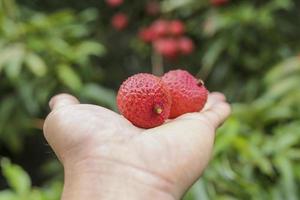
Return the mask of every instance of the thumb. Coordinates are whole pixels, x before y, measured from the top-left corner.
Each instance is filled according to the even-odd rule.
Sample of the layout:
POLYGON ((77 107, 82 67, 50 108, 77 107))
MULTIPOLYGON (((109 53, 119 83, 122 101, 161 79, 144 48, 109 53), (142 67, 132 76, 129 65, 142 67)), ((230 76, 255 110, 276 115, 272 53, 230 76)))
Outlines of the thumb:
POLYGON ((61 157, 59 152, 62 152, 62 150, 65 146, 66 142, 66 137, 62 134, 61 129, 64 129, 61 125, 61 121, 62 117, 60 115, 64 114, 64 112, 60 112, 60 108, 62 108, 66 106, 71 105, 79 104, 79 101, 74 96, 67 94, 60 94, 51 98, 49 102, 49 106, 52 111, 47 117, 45 120, 43 129, 44 135, 46 139, 58 157, 60 161, 64 160, 61 157))
POLYGON ((50 102, 49 100, 49 105, 51 110, 55 110, 59 108, 64 106, 69 105, 79 104, 79 103, 78 99, 73 96, 69 94, 59 94, 51 98, 50 102))

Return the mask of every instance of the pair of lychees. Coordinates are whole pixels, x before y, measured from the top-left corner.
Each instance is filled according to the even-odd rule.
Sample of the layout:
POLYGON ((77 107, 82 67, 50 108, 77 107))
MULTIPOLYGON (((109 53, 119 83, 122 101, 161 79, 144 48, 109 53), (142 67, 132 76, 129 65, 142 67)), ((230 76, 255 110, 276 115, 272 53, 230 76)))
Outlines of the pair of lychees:
POLYGON ((186 113, 200 111, 204 106, 207 100, 208 92, 201 80, 198 80, 188 72, 183 70, 172 70, 160 77, 155 76, 151 74, 143 73, 137 74, 130 77, 122 84, 118 92, 117 99, 117 103, 120 113, 131 122, 135 125, 142 128, 152 128, 163 124, 168 118, 172 119, 186 113))

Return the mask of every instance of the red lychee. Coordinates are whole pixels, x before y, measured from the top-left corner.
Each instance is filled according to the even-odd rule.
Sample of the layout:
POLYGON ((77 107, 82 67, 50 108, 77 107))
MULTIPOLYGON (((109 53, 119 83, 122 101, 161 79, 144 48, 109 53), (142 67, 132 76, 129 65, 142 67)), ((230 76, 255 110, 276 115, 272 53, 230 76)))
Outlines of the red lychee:
POLYGON ((156 39, 167 35, 169 32, 169 25, 168 21, 162 19, 158 19, 160 20, 156 20, 153 24, 152 22, 151 28, 154 34, 156 39))
POLYGON ((120 6, 123 2, 123 0, 106 0, 107 5, 109 5, 111 7, 115 7, 120 6))
POLYGON ((112 18, 111 21, 112 26, 117 30, 119 31, 125 29, 127 27, 128 23, 128 16, 125 14, 120 12, 120 13, 115 14, 112 18))
POLYGON ((207 100, 208 92, 204 86, 202 81, 199 81, 193 76, 188 72, 184 70, 172 70, 162 76, 162 80, 169 90, 171 94, 172 99, 172 103, 171 110, 169 118, 175 118, 183 114, 191 112, 199 112, 204 106, 207 100))
POLYGON ((120 113, 131 122, 135 125, 142 128, 150 128, 158 126, 164 123, 164 122, 168 117, 170 112, 171 106, 171 97, 169 91, 163 83, 161 79, 153 75, 144 73, 140 73, 132 76, 127 79, 121 86, 118 92, 117 99, 117 103, 120 113))
POLYGON ((174 20, 170 22, 169 25, 169 30, 170 34, 177 36, 179 36, 183 34, 184 34, 185 30, 185 26, 182 21, 178 20, 174 20))
POLYGON ((139 32, 139 38, 146 43, 149 43, 153 41, 154 35, 154 34, 151 28, 142 28, 139 32))
POLYGON ((160 54, 165 57, 169 59, 175 59, 178 55, 179 52, 178 49, 177 41, 175 39, 171 38, 161 38, 163 39, 159 39, 155 41, 154 42, 154 49, 160 54))
POLYGON ((186 37, 182 37, 178 39, 178 46, 179 50, 182 55, 187 55, 191 54, 194 50, 195 47, 193 42, 190 38, 186 37))
POLYGON ((230 1, 228 0, 211 0, 211 4, 215 6, 221 6, 226 4, 230 1))

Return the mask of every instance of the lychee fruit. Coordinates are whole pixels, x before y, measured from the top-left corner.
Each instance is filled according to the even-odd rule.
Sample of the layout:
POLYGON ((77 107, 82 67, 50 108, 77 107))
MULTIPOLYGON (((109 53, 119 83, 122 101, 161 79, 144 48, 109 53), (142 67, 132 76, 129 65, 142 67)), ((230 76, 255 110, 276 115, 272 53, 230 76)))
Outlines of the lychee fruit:
POLYGON ((171 94, 172 100, 172 104, 169 118, 175 118, 183 114, 191 112, 199 112, 204 106, 207 100, 208 92, 201 80, 198 80, 192 75, 188 72, 184 70, 172 70, 162 76, 162 80, 169 90, 171 94))
POLYGON ((179 36, 183 34, 184 34, 185 30, 185 26, 182 21, 178 20, 174 20, 170 22, 169 25, 169 30, 170 34, 177 36, 179 36))
POLYGON ((109 5, 111 7, 116 7, 120 6, 123 2, 123 0, 106 0, 107 5, 109 5))
POLYGON ((194 50, 195 47, 193 42, 190 38, 186 37, 182 37, 178 39, 178 48, 181 54, 183 55, 187 55, 191 54, 194 50))
POLYGON ((211 4, 215 6, 221 6, 226 4, 230 1, 228 0, 211 0, 211 4))
POLYGON ((149 43, 153 41, 154 36, 153 32, 151 28, 143 28, 139 31, 139 35, 138 33, 140 39, 146 43, 149 43))
POLYGON ((162 38, 155 41, 154 41, 153 45, 155 50, 161 55, 168 59, 175 59, 178 55, 179 52, 178 49, 177 41, 175 39, 171 38, 162 38))
POLYGON ((117 96, 117 102, 118 108, 121 114, 127 119, 135 125, 142 128, 150 128, 158 126, 164 123, 168 117, 170 112, 171 106, 171 97, 169 91, 163 83, 161 79, 153 75, 145 73, 140 73, 130 77, 124 81, 119 90, 117 96))
POLYGON ((119 31, 125 29, 127 27, 128 23, 128 16, 125 14, 120 12, 120 13, 115 14, 112 18, 111 21, 112 26, 117 30, 119 31))
POLYGON ((156 20, 151 26, 151 30, 152 29, 155 36, 155 38, 159 38, 165 36, 169 33, 169 22, 165 20, 161 19, 158 19, 160 20, 156 20))

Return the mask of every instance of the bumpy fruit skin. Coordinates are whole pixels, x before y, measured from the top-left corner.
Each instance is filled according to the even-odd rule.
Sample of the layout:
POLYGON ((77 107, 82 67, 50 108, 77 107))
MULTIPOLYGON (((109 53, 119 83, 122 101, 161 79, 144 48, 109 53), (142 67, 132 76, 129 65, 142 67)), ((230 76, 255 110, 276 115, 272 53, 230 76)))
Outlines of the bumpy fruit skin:
POLYGON ((124 29, 128 26, 128 16, 125 14, 120 12, 120 13, 115 14, 112 18, 111 21, 112 26, 117 30, 120 31, 124 29))
POLYGON ((127 79, 121 86, 118 92, 117 99, 117 103, 119 110, 121 114, 135 125, 142 128, 152 128, 161 125, 168 117, 170 112, 171 106, 171 97, 169 91, 163 83, 161 79, 153 75, 144 73, 140 73, 132 76, 127 79))
POLYGON ((183 114, 191 112, 199 112, 204 106, 207 100, 208 92, 206 88, 204 87, 203 83, 199 83, 197 79, 188 72, 183 70, 173 70, 163 75, 162 79, 164 83, 170 91, 172 99, 172 103, 171 110, 169 118, 175 118, 183 114))

